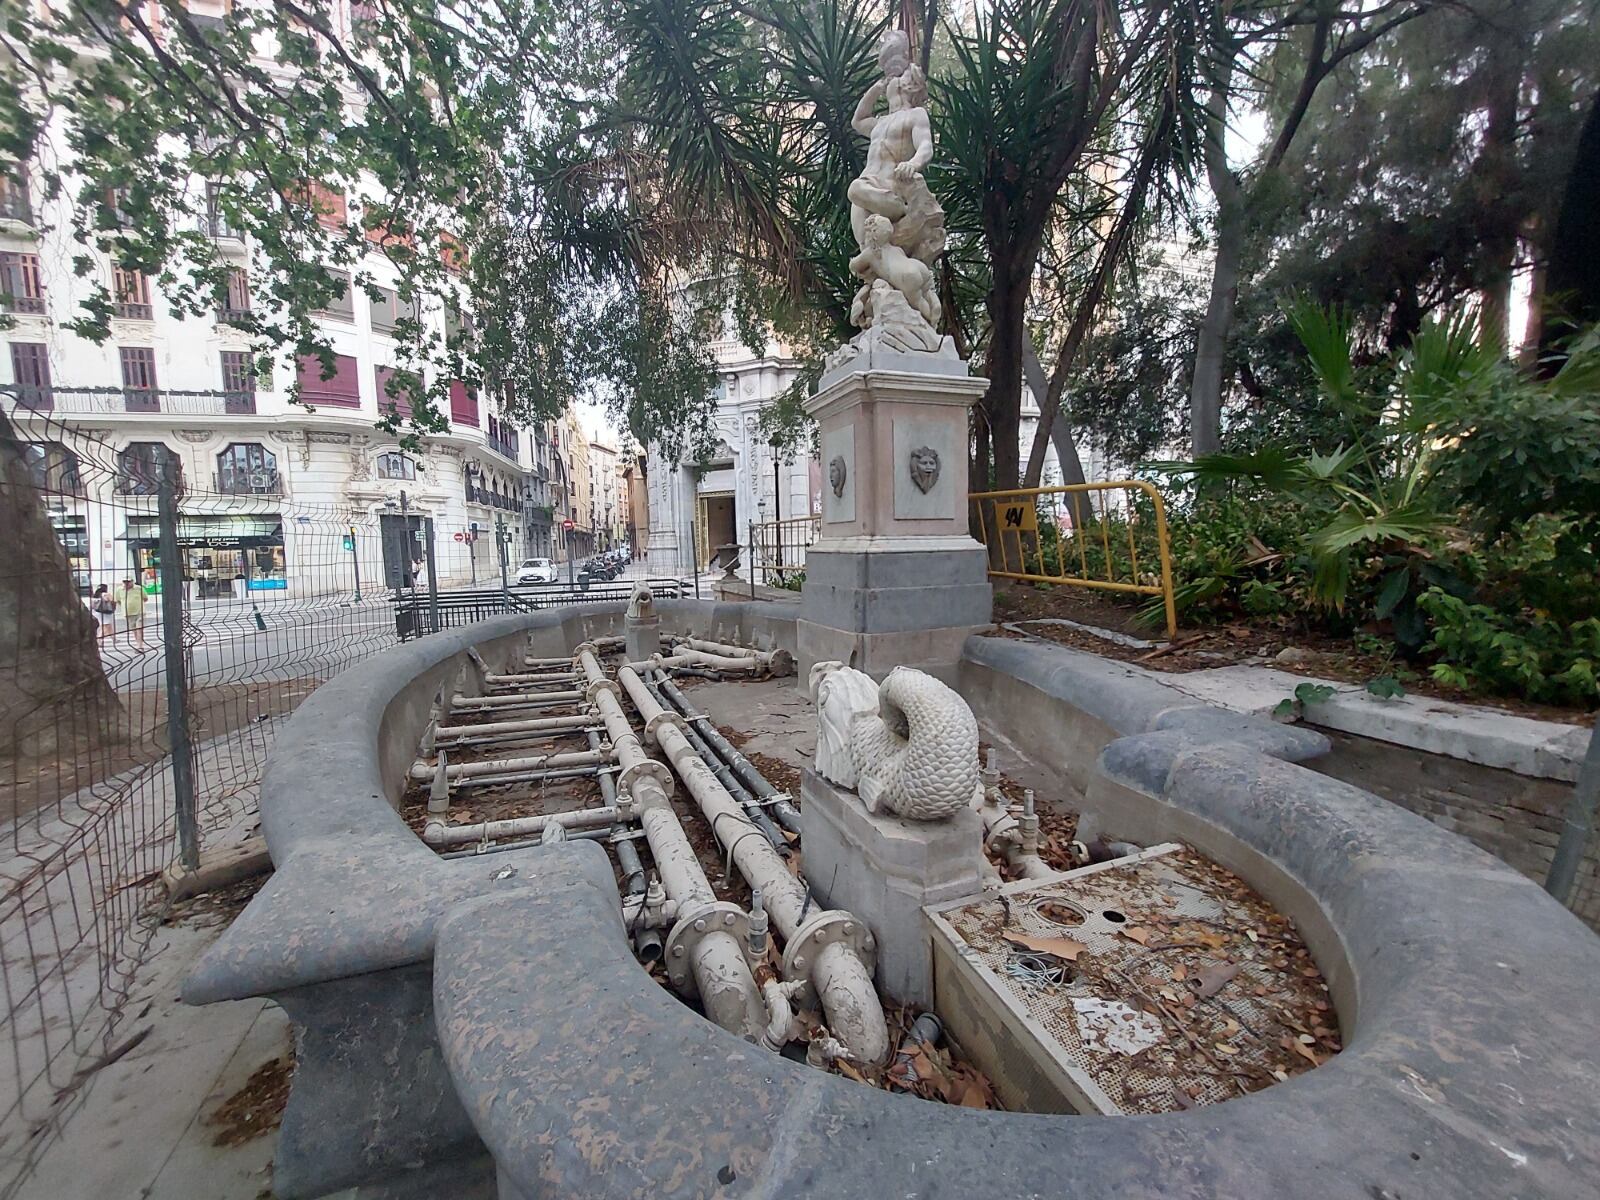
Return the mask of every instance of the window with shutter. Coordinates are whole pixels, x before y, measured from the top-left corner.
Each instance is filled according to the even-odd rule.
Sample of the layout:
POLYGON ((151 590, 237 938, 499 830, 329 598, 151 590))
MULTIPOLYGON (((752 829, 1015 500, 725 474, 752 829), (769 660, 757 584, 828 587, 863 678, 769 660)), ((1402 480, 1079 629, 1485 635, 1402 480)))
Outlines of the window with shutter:
POLYGON ((119 354, 123 382, 125 410, 129 412, 159 412, 160 408, 154 351, 148 347, 120 347, 119 354))
POLYGON ((12 342, 10 346, 13 380, 18 401, 21 405, 40 411, 53 409, 53 397, 47 347, 41 343, 12 342))

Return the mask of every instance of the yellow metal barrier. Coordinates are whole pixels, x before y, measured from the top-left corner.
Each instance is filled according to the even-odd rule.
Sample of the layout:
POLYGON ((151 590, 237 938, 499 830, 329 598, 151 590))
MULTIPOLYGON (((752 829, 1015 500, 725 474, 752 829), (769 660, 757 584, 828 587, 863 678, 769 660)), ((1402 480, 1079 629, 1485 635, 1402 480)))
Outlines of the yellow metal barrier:
POLYGON ((1176 637, 1176 617, 1168 530, 1163 499, 1154 486, 1138 479, 1035 488, 969 493, 969 499, 976 505, 982 537, 989 554, 989 577, 1068 585, 1163 598, 1168 638, 1176 637), (1140 567, 1135 531, 1141 517, 1133 501, 1142 492, 1153 508, 1160 583, 1145 582, 1140 567), (1121 498, 1119 520, 1126 534, 1128 558, 1120 563, 1121 533, 1113 552, 1112 531, 1113 497, 1121 498), (1041 534, 1040 503, 1048 504, 1046 535, 1041 534), (1056 570, 1050 571, 1048 558, 1053 550, 1056 570), (1054 546, 1047 544, 1053 531, 1054 546))

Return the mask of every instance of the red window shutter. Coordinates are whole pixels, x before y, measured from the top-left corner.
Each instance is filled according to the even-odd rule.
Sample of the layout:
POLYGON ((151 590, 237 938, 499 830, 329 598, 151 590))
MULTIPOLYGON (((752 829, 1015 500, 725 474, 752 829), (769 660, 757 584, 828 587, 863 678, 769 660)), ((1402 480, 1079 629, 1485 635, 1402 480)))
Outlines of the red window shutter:
POLYGON ((462 380, 452 380, 450 386, 451 415, 453 423, 479 427, 479 414, 476 394, 468 388, 462 380))
POLYGON ((355 357, 341 355, 335 356, 335 373, 331 379, 321 378, 321 360, 315 355, 305 355, 299 361, 298 375, 302 399, 314 405, 351 408, 360 408, 360 396, 358 366, 355 357))
POLYGON ((389 382, 395 374, 395 369, 387 366, 375 366, 374 370, 377 401, 380 413, 386 413, 392 403, 399 417, 408 418, 412 412, 411 398, 407 389, 398 389, 394 395, 387 391, 389 382))

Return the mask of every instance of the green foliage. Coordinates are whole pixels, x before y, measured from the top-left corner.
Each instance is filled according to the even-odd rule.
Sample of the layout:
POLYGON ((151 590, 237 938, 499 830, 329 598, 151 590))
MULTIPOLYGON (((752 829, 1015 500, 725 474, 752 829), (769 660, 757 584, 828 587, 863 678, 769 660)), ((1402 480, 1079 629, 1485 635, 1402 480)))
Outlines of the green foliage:
POLYGON ((1518 695, 1535 701, 1592 708, 1600 698, 1600 617, 1562 623, 1534 610, 1509 611, 1472 603, 1431 588, 1418 602, 1433 624, 1431 648, 1440 656, 1432 669, 1435 679, 1455 687, 1518 695))
POLYGON ((1300 715, 1308 705, 1324 702, 1332 698, 1336 690, 1329 685, 1307 682, 1297 685, 1291 697, 1280 700, 1273 710, 1274 717, 1288 717, 1300 715))
MULTIPOLYGON (((1269 444, 1251 452, 1211 455, 1192 464, 1161 464, 1191 489, 1176 496, 1171 521, 1179 606, 1191 620, 1225 620, 1242 613, 1330 635, 1382 636, 1407 657, 1429 662, 1436 678, 1459 686, 1567 704, 1593 704, 1600 587, 1595 565, 1600 544, 1600 417, 1596 416, 1597 336, 1592 332, 1573 346, 1563 368, 1548 378, 1515 367, 1476 342, 1460 319, 1426 323, 1404 353, 1362 364, 1353 353, 1350 331, 1338 315, 1300 308, 1290 314, 1329 402, 1346 414, 1354 441, 1332 453, 1300 452, 1269 444)), ((1381 678, 1369 690, 1385 695, 1389 684, 1381 678)))

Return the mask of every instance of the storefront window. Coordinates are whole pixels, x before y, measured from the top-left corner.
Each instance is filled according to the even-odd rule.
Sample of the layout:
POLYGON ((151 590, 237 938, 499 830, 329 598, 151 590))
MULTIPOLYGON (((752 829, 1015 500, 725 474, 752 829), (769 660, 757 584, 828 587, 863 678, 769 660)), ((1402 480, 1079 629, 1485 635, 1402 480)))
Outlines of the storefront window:
MULTIPOLYGON (((178 544, 182 557, 184 586, 190 598, 198 600, 242 598, 249 592, 287 589, 287 574, 282 525, 278 514, 198 515, 182 514, 178 524, 178 544)), ((129 517, 127 539, 137 570, 148 591, 155 591, 159 561, 159 532, 154 517, 129 517)))

